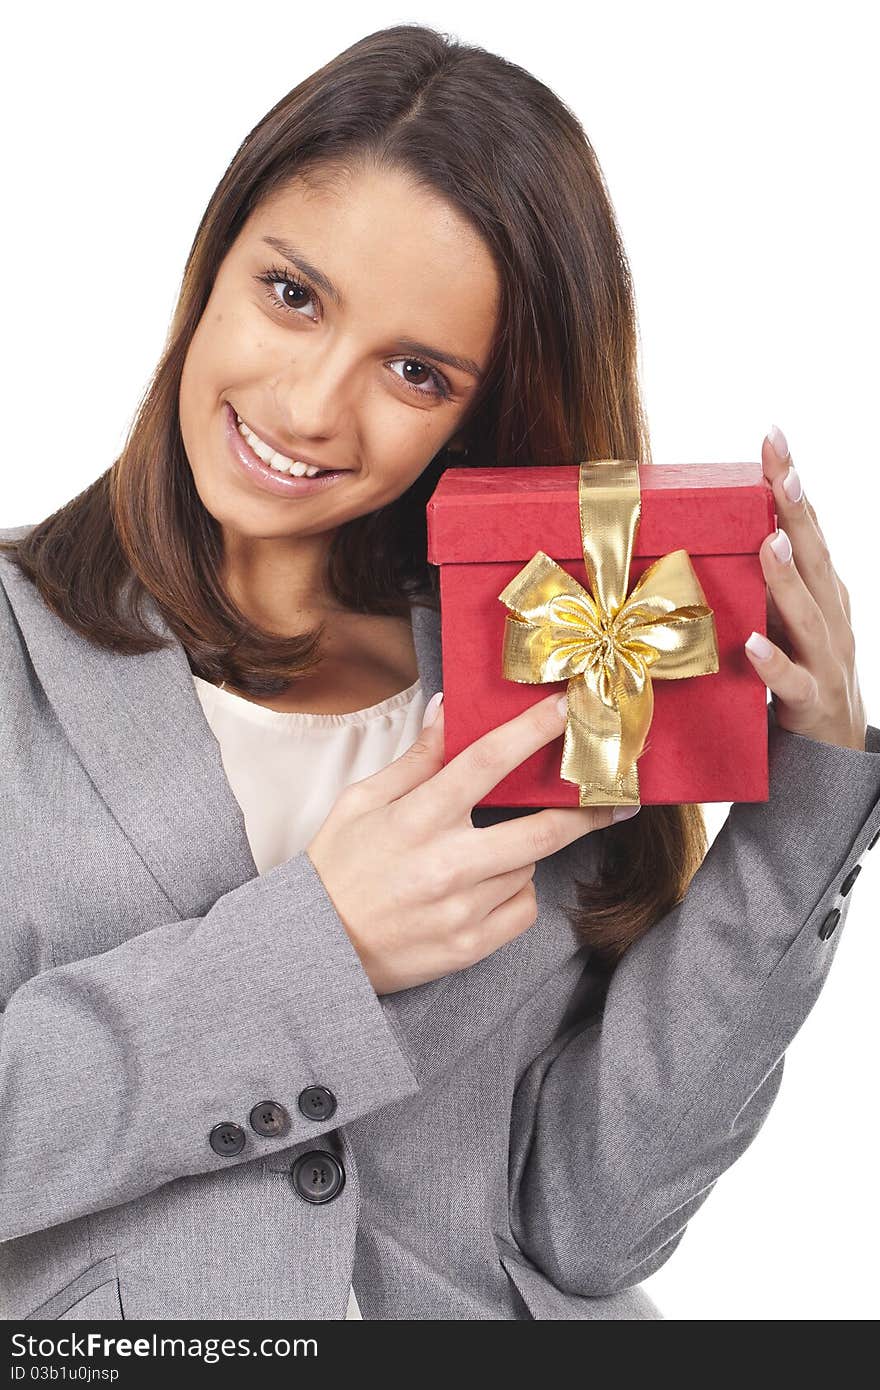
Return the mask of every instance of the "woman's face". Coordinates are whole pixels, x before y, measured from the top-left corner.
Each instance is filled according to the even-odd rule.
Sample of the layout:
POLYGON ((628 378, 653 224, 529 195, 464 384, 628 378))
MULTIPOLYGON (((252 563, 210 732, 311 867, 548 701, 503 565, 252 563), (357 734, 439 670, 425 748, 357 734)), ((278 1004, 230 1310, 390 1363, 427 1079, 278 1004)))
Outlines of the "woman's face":
POLYGON ((322 535, 399 497, 454 435, 477 390, 494 335, 500 292, 498 276, 485 244, 449 205, 396 174, 373 172, 293 182, 252 214, 223 262, 186 357, 178 402, 183 440, 201 502, 233 538, 275 538, 322 535), (266 490, 265 469, 249 470, 237 455, 244 447, 231 408, 256 435, 288 458, 343 471, 337 480, 319 485, 273 472, 283 491, 266 490))

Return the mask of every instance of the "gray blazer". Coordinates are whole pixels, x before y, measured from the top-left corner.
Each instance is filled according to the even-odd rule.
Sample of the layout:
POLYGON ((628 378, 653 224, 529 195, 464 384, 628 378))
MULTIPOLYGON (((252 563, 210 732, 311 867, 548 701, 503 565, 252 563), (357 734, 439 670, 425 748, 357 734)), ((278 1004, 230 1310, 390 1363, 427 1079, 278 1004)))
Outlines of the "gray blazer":
MULTIPOLYGON (((537 864, 537 924, 470 968, 378 998, 306 852, 259 876, 182 648, 150 601, 150 624, 171 639, 162 652, 130 657, 99 650, 57 619, 8 560, 0 560, 0 833, 6 900, 3 916, 0 1192, 0 1305, 6 1319, 344 1318, 351 1279, 365 1319, 661 1319, 640 1283, 668 1259, 719 1177, 753 1141, 779 1089, 786 1050, 818 996, 842 935, 854 880, 880 830, 880 730, 870 727, 867 752, 832 747, 779 729, 769 708, 771 801, 735 804, 683 900, 636 943, 610 975, 595 968, 562 911, 598 854, 598 831, 537 864)), ((412 625, 425 697, 443 684, 438 616, 415 607, 412 625)), ((478 827, 521 812, 485 807, 473 813, 478 827)))

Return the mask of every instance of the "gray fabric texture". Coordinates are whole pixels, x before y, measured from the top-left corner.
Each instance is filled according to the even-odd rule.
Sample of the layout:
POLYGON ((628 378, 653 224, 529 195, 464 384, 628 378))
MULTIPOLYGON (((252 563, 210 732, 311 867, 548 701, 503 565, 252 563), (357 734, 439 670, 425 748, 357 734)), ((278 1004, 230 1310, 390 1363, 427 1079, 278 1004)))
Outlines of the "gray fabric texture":
MULTIPOLYGON (((60 622, 16 568, 0 557, 0 842, 8 890, 2 917, 0 1071, 0 1312, 6 1319, 344 1318, 350 1280, 365 1319, 662 1319, 640 1283, 668 1259, 718 1179, 754 1140, 780 1087, 785 1053, 818 996, 842 937, 852 894, 872 891, 869 846, 880 828, 880 730, 869 727, 867 751, 843 749, 779 729, 769 707, 770 801, 735 804, 682 902, 657 923, 610 974, 596 967, 562 911, 575 903, 574 880, 595 872, 598 832, 537 863, 537 924, 467 970, 378 998, 322 881, 305 851, 260 876, 183 650, 150 599, 147 613, 169 647, 138 657, 102 651, 60 622), (326 1204, 304 1202, 291 1182, 291 1163, 312 1148, 334 1152, 347 1174, 342 1192, 326 1204), (260 1137, 247 1123, 252 1106, 270 1098, 287 1107, 292 1127, 282 1138, 260 1137), (297 1107, 301 1090, 316 1083, 332 1090, 338 1107, 330 1119, 307 1118, 297 1107), (248 1141, 234 1158, 215 1154, 207 1135, 223 1119, 243 1125, 248 1141), (822 940, 819 929, 833 907, 841 913, 835 933, 822 940), (867 870, 845 898, 840 884, 861 863, 867 870)), ((425 699, 443 686, 439 615, 415 606, 412 625, 425 699)), ((482 807, 472 817, 478 827, 524 812, 482 807)))

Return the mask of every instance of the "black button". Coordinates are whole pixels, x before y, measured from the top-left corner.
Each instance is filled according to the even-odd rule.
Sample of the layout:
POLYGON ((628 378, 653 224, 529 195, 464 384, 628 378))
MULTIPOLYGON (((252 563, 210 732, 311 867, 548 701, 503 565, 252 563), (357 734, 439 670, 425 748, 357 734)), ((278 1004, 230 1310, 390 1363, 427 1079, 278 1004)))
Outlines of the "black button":
POLYGON ((320 1085, 314 1085, 303 1090, 298 1097, 299 1110, 308 1118, 315 1120, 323 1120, 332 1116, 337 1107, 336 1096, 327 1088, 320 1085))
POLYGON ((243 1149, 246 1141, 246 1135, 242 1127, 231 1121, 219 1122, 212 1129, 209 1136, 209 1141, 213 1150, 222 1156, 229 1157, 236 1155, 243 1149))
POLYGON ((819 931, 819 935, 820 939, 824 940, 831 936, 837 925, 841 914, 839 909, 834 908, 826 916, 819 931))
POLYGON ((291 1170, 292 1179, 297 1192, 305 1200, 312 1203, 325 1203, 335 1198, 342 1189, 345 1182, 345 1169, 330 1152, 323 1150, 314 1150, 301 1155, 293 1164, 291 1170))
POLYGON ((839 892, 844 896, 848 894, 860 872, 862 865, 856 864, 850 871, 842 882, 839 892))
POLYGON ((250 1111, 249 1121, 251 1126, 259 1135, 267 1137, 273 1137, 285 1132, 289 1122, 288 1113, 284 1107, 276 1102, 270 1100, 259 1103, 250 1111))
POLYGON ((880 838, 880 828, 875 833, 867 847, 869 850, 872 849, 880 838))

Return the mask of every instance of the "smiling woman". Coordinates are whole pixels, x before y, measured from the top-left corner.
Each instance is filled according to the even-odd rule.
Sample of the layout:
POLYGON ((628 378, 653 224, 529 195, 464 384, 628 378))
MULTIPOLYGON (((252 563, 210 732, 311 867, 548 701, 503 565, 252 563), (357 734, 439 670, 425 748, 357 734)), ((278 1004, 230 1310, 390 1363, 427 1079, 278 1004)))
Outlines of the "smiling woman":
POLYGON ((355 170, 324 164, 314 185, 304 173, 264 200, 248 218, 220 268, 184 362, 179 400, 182 437, 199 498, 224 531, 225 583, 242 610, 277 632, 296 631, 304 616, 336 605, 326 577, 327 552, 338 529, 362 515, 378 512, 410 489, 462 424, 489 356, 499 317, 500 279, 490 250, 465 217, 404 172, 364 158, 355 170), (267 262, 283 247, 296 271, 267 262), (307 479, 308 467, 325 472, 307 479))

